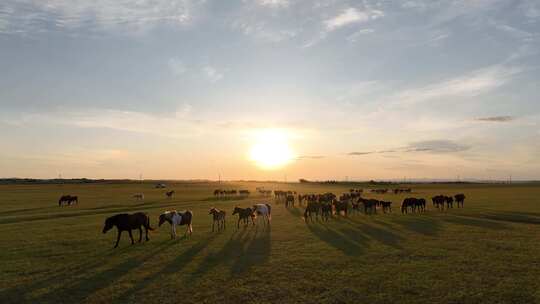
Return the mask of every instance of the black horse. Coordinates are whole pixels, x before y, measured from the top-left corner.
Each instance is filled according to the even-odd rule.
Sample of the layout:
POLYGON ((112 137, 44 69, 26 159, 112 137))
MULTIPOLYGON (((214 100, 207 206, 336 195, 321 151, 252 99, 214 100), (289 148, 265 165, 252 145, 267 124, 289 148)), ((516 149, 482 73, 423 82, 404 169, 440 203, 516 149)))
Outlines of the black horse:
POLYGON ((251 208, 243 208, 235 207, 233 211, 232 215, 238 214, 239 218, 238 220, 237 227, 238 228, 241 221, 243 220, 244 224, 247 225, 248 223, 248 219, 251 218, 252 224, 255 225, 254 219, 255 215, 254 210, 251 208))
POLYGON ((64 204, 70 205, 74 204, 78 204, 78 197, 76 196, 66 195, 62 195, 64 196, 61 196, 58 202, 59 206, 61 206, 64 204))
POLYGON ((466 198, 464 194, 458 194, 454 196, 456 202, 459 209, 460 206, 463 207, 465 198, 466 198))
POLYGON ((105 224, 103 229, 103 233, 106 233, 115 226, 118 231, 117 240, 114 249, 118 246, 122 231, 128 231, 131 241, 132 246, 134 243, 132 232, 133 229, 138 229, 140 233, 139 244, 142 240, 142 230, 141 226, 145 228, 145 237, 146 241, 149 241, 148 234, 148 230, 155 230, 150 227, 150 220, 147 214, 142 212, 138 212, 133 214, 118 214, 110 217, 105 220, 105 224))

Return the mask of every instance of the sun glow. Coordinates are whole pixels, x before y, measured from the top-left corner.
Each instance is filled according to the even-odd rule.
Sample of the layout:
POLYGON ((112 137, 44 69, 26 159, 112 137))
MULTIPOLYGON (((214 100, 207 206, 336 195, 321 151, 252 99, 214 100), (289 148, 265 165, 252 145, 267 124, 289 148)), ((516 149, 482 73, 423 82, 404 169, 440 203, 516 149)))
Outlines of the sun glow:
POLYGON ((294 154, 288 143, 288 134, 284 131, 271 129, 267 129, 254 132, 253 137, 253 143, 250 150, 250 159, 260 167, 266 169, 277 169, 283 167, 294 159, 294 154))

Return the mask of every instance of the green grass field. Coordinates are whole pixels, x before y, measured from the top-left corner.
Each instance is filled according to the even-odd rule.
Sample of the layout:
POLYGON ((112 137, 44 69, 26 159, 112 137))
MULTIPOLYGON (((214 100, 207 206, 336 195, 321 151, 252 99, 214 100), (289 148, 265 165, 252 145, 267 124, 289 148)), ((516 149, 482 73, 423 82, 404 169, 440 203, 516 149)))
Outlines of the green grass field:
MULTIPOLYGON (((281 204, 273 206, 271 230, 261 226, 236 229, 236 221, 230 214, 234 206, 246 206, 270 200, 255 196, 241 200, 216 200, 211 193, 217 187, 254 189, 262 185, 268 189, 295 190, 301 193, 331 191, 335 193, 346 192, 350 186, 307 184, 278 184, 246 183, 242 184, 174 183, 167 185, 178 194, 171 200, 165 198, 165 189, 154 189, 151 183, 110 184, 1 185, 0 193, 0 303, 202 303, 540 303, 540 188, 539 184, 503 185, 467 184, 455 185, 413 185, 413 196, 429 198, 436 194, 466 193, 465 208, 441 213, 430 207, 427 213, 401 215, 397 207, 406 195, 364 195, 394 202, 394 214, 353 215, 348 218, 335 218, 327 223, 306 224, 301 217, 302 207, 287 209, 281 204), (151 225, 157 229, 157 215, 169 209, 194 211, 194 234, 190 239, 170 240, 168 223, 151 233, 149 242, 131 245, 127 234, 123 235, 119 247, 115 250, 116 229, 104 235, 101 231, 106 217, 118 213, 145 211, 151 216, 151 225), (208 209, 213 206, 228 211, 227 231, 213 234, 208 209), (63 193, 79 195, 79 206, 58 208, 57 199, 63 193), (145 202, 137 202, 130 196, 138 191, 145 194, 145 202)), ((177 230, 183 234, 184 226, 177 230)))

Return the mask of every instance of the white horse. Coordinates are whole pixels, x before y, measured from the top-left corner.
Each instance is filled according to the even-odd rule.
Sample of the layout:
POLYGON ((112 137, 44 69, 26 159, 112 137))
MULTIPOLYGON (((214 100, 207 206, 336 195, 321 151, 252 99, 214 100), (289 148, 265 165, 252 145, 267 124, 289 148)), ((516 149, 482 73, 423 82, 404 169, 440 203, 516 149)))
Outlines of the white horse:
POLYGON ((253 205, 253 209, 255 214, 257 214, 257 216, 262 216, 265 220, 266 218, 266 222, 269 226, 270 223, 271 217, 271 205, 266 203, 259 203, 261 204, 257 204, 253 205))
POLYGON ((137 193, 132 196, 137 200, 144 200, 144 194, 142 193, 137 193))
POLYGON ((185 237, 189 231, 190 236, 192 233, 192 221, 193 213, 188 210, 183 213, 178 212, 175 210, 170 211, 166 211, 159 216, 159 221, 158 228, 166 221, 171 225, 171 239, 175 239, 177 235, 176 232, 176 226, 186 225, 187 227, 185 234, 185 237))

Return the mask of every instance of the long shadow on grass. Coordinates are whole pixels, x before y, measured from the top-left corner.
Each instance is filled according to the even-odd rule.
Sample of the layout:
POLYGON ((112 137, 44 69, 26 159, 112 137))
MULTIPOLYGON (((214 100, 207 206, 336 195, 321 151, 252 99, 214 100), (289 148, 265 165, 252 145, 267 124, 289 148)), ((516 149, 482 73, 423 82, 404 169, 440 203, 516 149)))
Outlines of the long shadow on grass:
POLYGON ((478 217, 487 219, 495 221, 499 221, 515 223, 526 224, 540 225, 540 215, 537 213, 519 212, 505 211, 493 212, 491 211, 485 214, 479 214, 478 217))
POLYGON ((343 227, 337 228, 332 227, 332 224, 322 223, 310 223, 306 225, 311 232, 317 237, 331 246, 350 256, 356 256, 362 254, 367 246, 368 238, 363 235, 358 229, 344 228, 343 227))
MULTIPOLYGON (((171 262, 149 275, 140 280, 132 287, 127 290, 116 298, 115 301, 122 303, 128 302, 140 291, 154 282, 160 277, 182 272, 183 268, 191 262, 193 258, 199 254, 204 249, 215 239, 216 234, 212 234, 196 243, 179 255, 171 262)), ((174 244, 170 245, 174 247, 174 244)))
POLYGON ((271 227, 260 225, 258 226, 236 230, 219 250, 208 254, 202 261, 194 272, 185 280, 184 284, 193 286, 199 281, 209 272, 222 265, 230 268, 230 272, 232 277, 240 276, 248 272, 253 266, 262 265, 268 261, 271 250, 271 227))
MULTIPOLYGON (((31 284, 15 287, 3 294, 1 298, 7 298, 12 299, 16 302, 21 302, 28 301, 31 297, 31 302, 35 303, 56 302, 70 302, 75 303, 80 302, 96 291, 112 284, 116 280, 154 256, 155 253, 161 250, 165 243, 163 243, 141 256, 131 258, 110 268, 103 272, 94 274, 90 277, 77 277, 82 274, 93 271, 104 263, 103 256, 94 258, 86 261, 82 264, 67 267, 55 275, 49 276, 37 281, 33 281, 31 284), (53 289, 36 297, 29 296, 31 293, 40 289, 48 289, 52 286, 58 285, 60 281, 63 287, 53 289)), ((110 249, 120 254, 124 250, 110 249)))
POLYGON ((480 218, 470 217, 472 216, 447 214, 440 218, 445 221, 450 223, 455 224, 470 226, 481 228, 485 228, 497 230, 510 229, 509 226, 499 222, 491 220, 488 218, 484 218, 484 215, 480 218))
POLYGON ((401 236, 385 228, 379 227, 375 225, 371 225, 364 222, 361 222, 355 219, 347 218, 346 221, 356 228, 358 229, 358 233, 364 234, 370 238, 383 244, 397 249, 403 248, 398 244, 404 239, 401 236))
POLYGON ((288 207, 290 208, 285 208, 290 214, 296 217, 301 217, 303 216, 302 211, 299 210, 302 210, 296 207, 288 207))
POLYGON ((440 231, 442 227, 440 221, 436 220, 435 219, 424 214, 408 214, 396 218, 392 221, 405 229, 409 230, 413 232, 423 234, 427 236, 436 236, 440 231))

